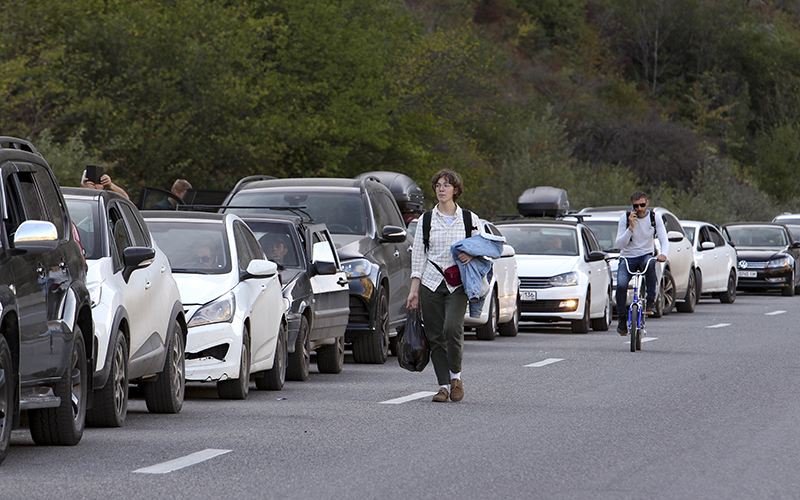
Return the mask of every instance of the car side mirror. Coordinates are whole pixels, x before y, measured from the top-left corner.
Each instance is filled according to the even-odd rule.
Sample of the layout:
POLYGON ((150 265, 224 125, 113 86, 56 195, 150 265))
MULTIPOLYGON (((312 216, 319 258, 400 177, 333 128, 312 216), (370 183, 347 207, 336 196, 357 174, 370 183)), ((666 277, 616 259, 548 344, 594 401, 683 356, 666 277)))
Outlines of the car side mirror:
POLYGON ((58 237, 56 227, 52 222, 35 220, 30 220, 22 222, 14 234, 14 249, 20 253, 39 254, 55 250, 58 245, 58 237))
POLYGON ((669 231, 667 235, 668 237, 668 241, 671 242, 680 242, 685 236, 684 234, 678 231, 669 231))
POLYGON ((716 244, 710 241, 706 241, 701 243, 701 250, 710 250, 716 248, 716 244))
POLYGON ((266 278, 274 276, 277 272, 278 266, 276 263, 266 259, 254 259, 249 263, 242 279, 257 278, 266 278))
POLYGON ((594 262, 603 260, 607 258, 608 256, 605 252, 599 251, 592 251, 586 256, 585 260, 588 262, 594 262))
POLYGON ((316 274, 323 275, 333 275, 337 273, 338 269, 334 262, 324 261, 314 261, 313 264, 316 274))
POLYGON ((515 256, 515 252, 514 248, 510 245, 505 244, 504 243, 502 252, 501 257, 513 257, 515 256))
POLYGON ((382 241, 394 243, 400 243, 405 242, 407 237, 407 233, 406 229, 401 227, 388 225, 383 228, 381 238, 382 241))
POLYGON ((155 251, 153 248, 145 247, 129 247, 124 249, 123 254, 123 278, 127 284, 131 275, 134 270, 148 267, 154 261, 155 255, 155 251))
POLYGON ((791 248, 800 248, 800 241, 796 241, 792 243, 791 248))

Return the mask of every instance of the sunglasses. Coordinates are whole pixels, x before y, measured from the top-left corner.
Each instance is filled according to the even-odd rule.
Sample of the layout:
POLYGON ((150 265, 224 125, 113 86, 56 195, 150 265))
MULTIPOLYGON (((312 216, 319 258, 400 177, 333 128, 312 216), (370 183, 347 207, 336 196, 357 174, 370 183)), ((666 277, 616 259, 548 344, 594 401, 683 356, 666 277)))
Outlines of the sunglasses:
POLYGON ((647 205, 646 201, 645 203, 634 203, 631 205, 635 208, 643 208, 647 205))

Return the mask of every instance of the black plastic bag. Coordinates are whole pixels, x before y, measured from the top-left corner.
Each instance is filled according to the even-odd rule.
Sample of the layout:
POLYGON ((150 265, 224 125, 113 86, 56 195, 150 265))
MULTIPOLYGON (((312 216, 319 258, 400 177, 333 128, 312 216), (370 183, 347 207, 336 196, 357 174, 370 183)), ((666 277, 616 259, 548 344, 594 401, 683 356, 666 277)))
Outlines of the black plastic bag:
POLYGON ((399 338, 398 343, 399 347, 398 360, 400 366, 410 371, 418 372, 422 372, 428 363, 430 358, 430 351, 427 340, 425 336, 424 327, 420 315, 419 308, 410 309, 405 325, 398 330, 398 334, 399 338))

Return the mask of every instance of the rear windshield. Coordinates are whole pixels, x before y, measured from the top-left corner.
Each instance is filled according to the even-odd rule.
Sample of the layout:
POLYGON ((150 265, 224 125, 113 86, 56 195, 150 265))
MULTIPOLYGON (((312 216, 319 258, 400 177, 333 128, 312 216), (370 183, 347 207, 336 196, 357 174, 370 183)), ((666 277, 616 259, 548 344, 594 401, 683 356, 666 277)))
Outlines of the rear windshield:
POLYGON ((730 226, 725 228, 730 240, 737 247, 762 247, 766 248, 775 247, 785 247, 789 245, 785 232, 782 228, 778 227, 748 226, 730 226))
POLYGON ((231 271, 230 251, 224 225, 221 221, 208 222, 196 220, 176 221, 161 221, 157 219, 148 219, 147 224, 156 242, 168 257, 174 273, 215 274, 224 274, 231 271))
POLYGON ((560 255, 575 256, 579 255, 577 239, 577 233, 575 228, 565 228, 527 225, 513 226, 503 226, 497 227, 506 238, 506 242, 514 248, 516 254, 541 255, 560 255))
POLYGON ((75 224, 77 228, 85 254, 85 258, 89 260, 95 260, 103 257, 102 240, 102 234, 99 228, 99 217, 98 202, 93 200, 68 198, 66 200, 71 219, 75 224))
POLYGON ((271 189, 267 192, 263 191, 242 192, 235 195, 228 204, 237 207, 260 207, 258 208, 234 208, 226 210, 242 216, 249 214, 284 214, 291 213, 276 207, 296 208, 308 214, 315 223, 325 223, 332 234, 344 234, 365 235, 367 231, 364 203, 360 193, 356 191, 349 193, 325 193, 315 192, 310 194, 284 190, 271 189))

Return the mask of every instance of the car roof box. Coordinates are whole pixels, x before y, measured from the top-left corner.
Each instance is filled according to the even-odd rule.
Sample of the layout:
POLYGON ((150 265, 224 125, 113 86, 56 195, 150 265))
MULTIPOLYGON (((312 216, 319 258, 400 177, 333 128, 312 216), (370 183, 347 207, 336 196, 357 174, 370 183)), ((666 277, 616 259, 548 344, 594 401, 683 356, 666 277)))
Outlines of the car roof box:
POLYGON ((566 190, 549 186, 540 186, 525 190, 518 199, 517 207, 520 214, 526 217, 557 217, 566 214, 569 210, 569 203, 566 190))
POLYGON ((422 213, 422 208, 424 200, 423 192, 421 188, 413 179, 406 175, 401 173, 386 171, 373 171, 360 174, 354 178, 356 179, 373 178, 388 188, 393 195, 399 207, 401 212, 406 213, 410 212, 417 213, 422 213))

